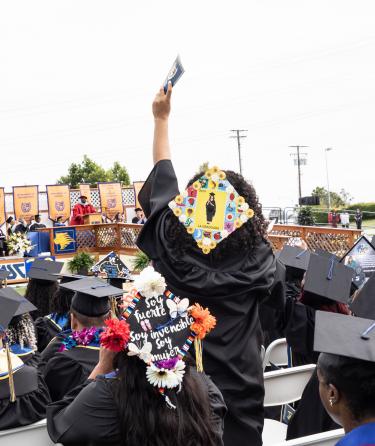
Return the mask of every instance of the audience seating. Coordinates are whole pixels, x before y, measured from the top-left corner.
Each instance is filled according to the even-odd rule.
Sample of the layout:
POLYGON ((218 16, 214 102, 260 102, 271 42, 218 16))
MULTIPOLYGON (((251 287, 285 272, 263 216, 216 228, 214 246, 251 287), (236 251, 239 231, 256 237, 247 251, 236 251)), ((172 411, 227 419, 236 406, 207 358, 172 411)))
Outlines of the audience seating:
POLYGON ((36 423, 23 427, 0 431, 0 446, 50 446, 54 445, 49 436, 47 430, 46 423, 45 419, 36 423))
POLYGON ((274 446, 334 446, 338 442, 340 438, 344 436, 344 429, 338 429, 330 431, 303 437, 275 444, 274 446))
POLYGON ((266 350, 263 361, 263 370, 265 370, 267 366, 272 364, 278 367, 286 367, 289 365, 288 356, 288 347, 286 339, 282 338, 283 339, 278 339, 274 341, 270 344, 266 350))

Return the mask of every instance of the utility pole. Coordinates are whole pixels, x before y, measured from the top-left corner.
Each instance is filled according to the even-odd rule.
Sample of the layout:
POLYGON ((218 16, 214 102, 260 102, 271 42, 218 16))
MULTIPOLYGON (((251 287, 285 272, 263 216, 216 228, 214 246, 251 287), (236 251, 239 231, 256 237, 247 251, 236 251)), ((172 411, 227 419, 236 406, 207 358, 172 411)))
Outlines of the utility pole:
POLYGON ((290 155, 294 156, 295 162, 296 165, 297 163, 298 171, 298 180, 299 198, 299 202, 302 196, 301 179, 301 164, 306 164, 306 158, 307 154, 305 153, 301 154, 300 152, 300 148, 307 148, 308 146, 297 145, 293 146, 293 145, 288 147, 292 148, 296 148, 296 152, 295 152, 290 155), (303 156, 301 159, 301 155, 303 156))
POLYGON ((242 176, 242 168, 241 149, 241 138, 245 138, 248 136, 240 134, 243 132, 247 132, 249 130, 239 129, 233 129, 235 130, 230 130, 230 131, 235 133, 236 134, 229 137, 232 138, 236 138, 237 140, 238 151, 239 161, 239 165, 240 173, 242 176))
POLYGON ((331 208, 331 201, 330 186, 329 179, 328 160, 328 152, 332 150, 332 148, 326 148, 325 151, 326 170, 327 183, 328 201, 328 212, 330 212, 331 208))

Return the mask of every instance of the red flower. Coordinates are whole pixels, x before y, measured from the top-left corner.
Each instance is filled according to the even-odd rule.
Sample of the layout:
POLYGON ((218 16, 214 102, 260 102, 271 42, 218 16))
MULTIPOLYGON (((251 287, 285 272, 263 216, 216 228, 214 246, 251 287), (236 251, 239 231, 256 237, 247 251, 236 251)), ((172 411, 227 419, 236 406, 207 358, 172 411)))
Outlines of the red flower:
POLYGON ((128 323, 124 320, 119 320, 115 318, 105 320, 106 329, 100 335, 100 342, 103 347, 114 352, 119 352, 125 350, 129 340, 130 334, 130 327, 128 323))
POLYGON ((216 318, 210 314, 209 310, 200 306, 199 304, 194 304, 190 309, 190 315, 194 318, 194 322, 192 324, 190 328, 197 334, 197 338, 201 340, 205 338, 206 334, 207 334, 215 327, 216 323, 216 318))

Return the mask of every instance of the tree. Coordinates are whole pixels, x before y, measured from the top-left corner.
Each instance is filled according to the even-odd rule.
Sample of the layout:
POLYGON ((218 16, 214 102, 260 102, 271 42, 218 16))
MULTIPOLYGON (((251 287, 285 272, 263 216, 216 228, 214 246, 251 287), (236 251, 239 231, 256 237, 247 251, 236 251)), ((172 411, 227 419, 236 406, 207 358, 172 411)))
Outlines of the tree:
MULTIPOLYGON (((330 196, 331 208, 341 208, 346 206, 348 201, 352 200, 349 193, 342 189, 339 194, 333 191, 330 192, 330 196)), ((312 196, 318 196, 320 199, 320 205, 327 208, 329 203, 328 196, 328 191, 323 187, 316 187, 312 192, 312 196)))
POLYGON ((315 221, 311 207, 305 206, 299 209, 297 220, 299 225, 307 226, 311 226, 315 225, 315 221))
POLYGON ((85 154, 83 160, 80 164, 73 163, 69 166, 67 175, 60 177, 57 182, 59 184, 67 184, 72 188, 78 188, 81 183, 90 184, 91 187, 96 187, 97 182, 116 181, 120 182, 124 185, 130 184, 130 179, 127 171, 125 167, 121 166, 119 162, 114 162, 113 167, 106 171, 104 168, 91 159, 85 154))

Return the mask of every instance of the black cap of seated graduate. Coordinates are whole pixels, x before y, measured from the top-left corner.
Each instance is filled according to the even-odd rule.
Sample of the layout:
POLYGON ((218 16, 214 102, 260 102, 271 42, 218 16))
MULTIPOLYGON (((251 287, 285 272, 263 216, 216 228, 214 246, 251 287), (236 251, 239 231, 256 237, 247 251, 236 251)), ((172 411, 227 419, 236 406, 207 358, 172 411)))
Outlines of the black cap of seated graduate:
POLYGON ((361 289, 359 290, 357 295, 353 301, 350 305, 350 309, 356 316, 370 318, 375 320, 375 273, 373 273, 361 289))
POLYGON ((61 288, 74 291, 75 293, 72 299, 71 309, 87 317, 99 317, 104 315, 111 310, 110 297, 114 297, 122 295, 123 291, 99 279, 93 278, 86 278, 79 280, 60 285, 61 288))
POLYGON ((317 248, 314 253, 322 257, 329 258, 329 259, 333 259, 338 262, 340 261, 340 258, 334 254, 320 248, 317 248))
POLYGON ((28 275, 30 279, 34 279, 51 282, 54 282, 58 280, 58 275, 61 271, 65 263, 61 262, 53 261, 49 260, 37 259, 31 265, 28 275))
POLYGON ((362 360, 375 362, 375 323, 373 320, 350 316, 337 313, 317 311, 315 321, 314 350, 318 352, 343 356, 362 360))
POLYGON ((14 316, 18 316, 37 310, 37 309, 29 300, 22 296, 16 291, 10 287, 0 289, 0 307, 3 300, 4 299, 8 300, 12 300, 19 304, 18 308, 14 314, 14 316))
POLYGON ((287 273, 291 273, 301 278, 308 267, 310 258, 310 251, 299 248, 294 246, 284 245, 283 249, 280 252, 278 259, 280 262, 284 264, 287 270, 287 273))
POLYGON ((60 284, 63 284, 79 280, 87 278, 89 276, 74 274, 59 274, 58 276, 60 279, 60 284))
POLYGON ((349 300, 351 292, 351 285, 354 272, 352 269, 342 264, 331 258, 319 256, 311 253, 309 266, 305 275, 304 290, 304 299, 312 298, 313 299, 319 299, 323 302, 327 299, 342 303, 347 304, 349 300))

